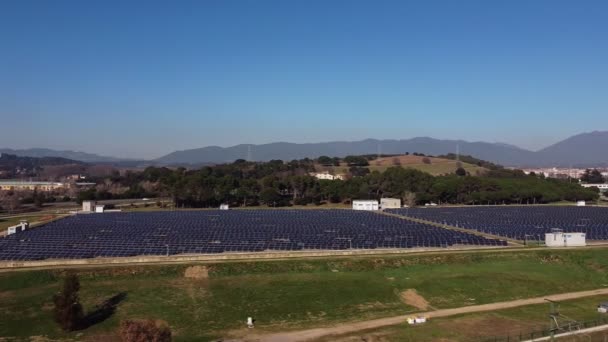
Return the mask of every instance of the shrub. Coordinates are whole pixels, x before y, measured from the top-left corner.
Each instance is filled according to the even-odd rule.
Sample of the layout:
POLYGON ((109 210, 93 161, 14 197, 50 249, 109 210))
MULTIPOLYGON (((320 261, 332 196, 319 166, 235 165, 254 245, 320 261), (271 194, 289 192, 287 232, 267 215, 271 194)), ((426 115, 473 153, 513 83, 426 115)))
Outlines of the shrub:
POLYGON ((172 334, 169 326, 166 321, 148 319, 146 320, 125 320, 120 322, 120 334, 122 341, 127 342, 167 342, 172 340, 172 334))

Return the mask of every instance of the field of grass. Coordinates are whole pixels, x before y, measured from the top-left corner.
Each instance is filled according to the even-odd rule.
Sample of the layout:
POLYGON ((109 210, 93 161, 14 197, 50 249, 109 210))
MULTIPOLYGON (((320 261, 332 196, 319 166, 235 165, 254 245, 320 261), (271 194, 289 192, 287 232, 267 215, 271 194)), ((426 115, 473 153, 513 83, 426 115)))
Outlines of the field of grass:
POLYGON ((50 214, 42 214, 40 215, 33 215, 13 216, 6 218, 0 218, 0 231, 6 230, 8 227, 13 226, 19 224, 20 220, 26 220, 31 223, 46 222, 56 218, 58 215, 50 214))
MULTIPOLYGON (((405 323, 395 326, 361 332, 336 338, 335 337, 324 339, 323 342, 336 341, 359 341, 363 339, 390 342, 472 341, 514 341, 527 340, 533 337, 539 337, 550 328, 549 313, 551 306, 547 303, 489 312, 459 315, 459 316, 430 319, 426 324, 414 326, 405 323)), ((596 296, 560 302, 559 311, 564 318, 559 320, 560 324, 567 324, 567 317, 579 322, 590 322, 602 319, 607 321, 608 315, 597 313, 596 308, 598 303, 606 300, 605 296, 596 296)), ((563 338, 558 341, 589 341, 588 337, 582 336, 577 338, 563 338)), ((596 334, 603 339, 608 332, 596 334)))
MULTIPOLYGON (((451 174, 455 172, 458 166, 455 160, 431 157, 425 157, 409 155, 407 156, 403 155, 401 156, 381 158, 371 161, 368 167, 371 171, 375 171, 384 172, 388 167, 399 166, 406 168, 412 168, 435 175, 451 174), (427 159, 431 162, 426 164, 422 159, 427 159)), ((318 164, 315 168, 320 171, 329 171, 335 174, 340 174, 347 173, 349 168, 344 162, 339 166, 325 167, 318 164)), ((468 172, 473 175, 486 172, 488 169, 467 163, 461 163, 462 167, 468 172)))
POLYGON ((113 296, 124 293, 125 297, 118 305, 114 314, 84 330, 68 334, 61 332, 51 320, 51 297, 59 288, 64 270, 34 271, 0 272, 0 336, 25 337, 35 335, 63 338, 78 336, 82 339, 99 340, 99 336, 115 333, 120 320, 127 318, 150 318, 166 320, 171 326, 177 341, 206 340, 229 336, 244 327, 246 317, 253 316, 256 320, 256 333, 330 325, 336 322, 374 318, 412 313, 419 310, 401 302, 400 292, 414 288, 435 308, 446 308, 600 288, 608 285, 608 248, 564 251, 530 251, 503 253, 465 253, 436 255, 314 260, 298 260, 207 264, 208 276, 203 279, 184 278, 188 265, 141 266, 85 269, 78 271, 82 287, 80 295, 86 309, 90 311, 113 296))

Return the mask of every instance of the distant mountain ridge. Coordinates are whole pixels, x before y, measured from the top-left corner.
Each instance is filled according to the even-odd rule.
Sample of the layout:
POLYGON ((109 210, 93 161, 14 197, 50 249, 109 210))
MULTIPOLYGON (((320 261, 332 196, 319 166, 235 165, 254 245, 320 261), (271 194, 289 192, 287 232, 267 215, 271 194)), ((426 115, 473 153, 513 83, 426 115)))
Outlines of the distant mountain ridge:
POLYGON ((50 157, 56 157, 92 163, 99 162, 114 162, 125 161, 125 159, 105 156, 102 156, 95 154, 83 152, 67 150, 55 150, 43 148, 17 149, 0 148, 0 153, 4 153, 26 157, 33 157, 37 158, 50 157))
POLYGON ((462 140, 443 140, 426 137, 396 140, 392 139, 383 140, 369 139, 358 141, 340 141, 317 143, 296 143, 280 142, 256 145, 250 144, 241 144, 229 147, 210 146, 173 152, 159 158, 147 161, 131 161, 118 158, 101 156, 84 152, 64 151, 55 151, 47 149, 36 149, 20 150, 0 149, 0 152, 28 156, 54 156, 89 162, 109 162, 148 165, 196 165, 231 162, 237 159, 248 159, 250 153, 254 161, 265 161, 273 159, 289 160, 307 158, 314 158, 324 155, 332 157, 343 157, 347 155, 377 154, 380 150, 381 154, 402 154, 406 152, 415 152, 433 155, 455 153, 458 148, 461 155, 470 155, 480 159, 506 166, 527 167, 592 167, 608 165, 608 131, 597 131, 573 136, 538 151, 532 151, 504 143, 470 142, 462 140))
POLYGON ((334 157, 341 157, 349 155, 375 154, 379 152, 386 154, 401 154, 407 152, 415 152, 436 155, 459 152, 464 155, 469 155, 506 166, 533 167, 562 166, 578 166, 582 167, 608 165, 608 131, 600 132, 583 133, 569 138, 536 152, 505 143, 470 142, 462 140, 443 140, 426 137, 418 137, 410 139, 394 140, 384 140, 370 139, 349 142, 341 141, 318 143, 307 143, 301 144, 281 142, 257 145, 242 144, 224 148, 215 146, 173 152, 153 161, 160 164, 179 164, 218 163, 229 162, 239 159, 247 159, 251 149, 252 160, 261 161, 273 159, 292 160, 290 159, 313 158, 323 155, 334 157))
POLYGON ((334 157, 343 157, 347 155, 375 154, 379 152, 386 154, 402 154, 406 152, 415 152, 436 155, 456 152, 457 147, 464 153, 469 154, 481 159, 492 161, 497 161, 496 156, 502 156, 501 161, 509 161, 528 156, 532 152, 509 145, 480 142, 468 142, 460 140, 441 140, 424 137, 405 140, 381 140, 371 139, 349 142, 342 141, 322 143, 309 143, 301 144, 281 142, 258 145, 247 145, 243 144, 225 148, 214 146, 182 151, 177 151, 155 160, 159 164, 168 164, 214 162, 229 162, 239 159, 247 159, 251 148, 252 159, 259 161, 275 159, 289 160, 309 157, 314 158, 324 155, 334 157))

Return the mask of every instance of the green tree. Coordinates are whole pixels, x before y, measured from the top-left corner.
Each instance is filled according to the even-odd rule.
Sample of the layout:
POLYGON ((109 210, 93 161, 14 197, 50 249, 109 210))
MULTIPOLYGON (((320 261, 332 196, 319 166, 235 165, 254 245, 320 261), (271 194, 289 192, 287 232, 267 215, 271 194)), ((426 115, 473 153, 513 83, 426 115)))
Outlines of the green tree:
POLYGON ((466 171, 463 167, 458 167, 455 172, 456 175, 461 176, 466 176, 467 172, 466 171))
POLYGON ((348 156, 344 158, 344 162, 346 162, 348 166, 368 166, 369 164, 368 160, 364 157, 360 156, 348 156))
POLYGON ((333 164, 333 159, 327 156, 320 156, 317 160, 318 163, 325 166, 328 166, 333 164))
POLYGON ((596 169, 590 170, 592 169, 586 169, 585 173, 581 176, 581 181, 591 184, 600 184, 605 182, 605 180, 601 173, 596 169))

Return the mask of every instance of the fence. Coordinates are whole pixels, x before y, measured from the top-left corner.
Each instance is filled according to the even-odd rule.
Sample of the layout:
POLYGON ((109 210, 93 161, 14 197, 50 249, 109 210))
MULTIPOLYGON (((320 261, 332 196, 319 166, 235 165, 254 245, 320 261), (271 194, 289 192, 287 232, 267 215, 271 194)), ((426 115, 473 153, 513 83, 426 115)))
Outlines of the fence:
MULTIPOLYGON (((548 328, 536 330, 516 333, 510 333, 507 335, 481 339, 480 342, 514 342, 527 341, 543 337, 547 337, 551 335, 551 330, 548 328)), ((557 330, 555 332, 555 336, 564 333, 608 324, 608 317, 602 317, 597 319, 593 320, 570 323, 562 326, 557 330)))

